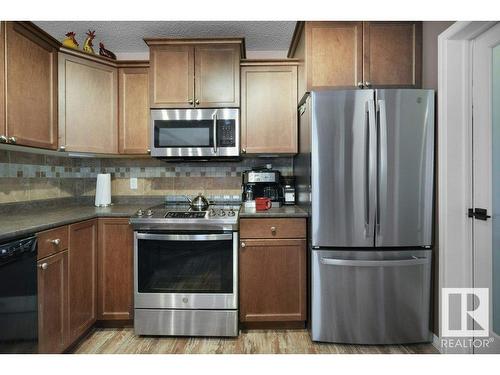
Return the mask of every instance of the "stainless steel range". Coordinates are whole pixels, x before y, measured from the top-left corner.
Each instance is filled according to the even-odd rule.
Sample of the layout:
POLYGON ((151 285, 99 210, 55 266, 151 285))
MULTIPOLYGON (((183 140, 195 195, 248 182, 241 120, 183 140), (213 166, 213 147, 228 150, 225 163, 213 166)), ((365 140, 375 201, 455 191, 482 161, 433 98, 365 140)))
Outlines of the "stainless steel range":
POLYGON ((144 210, 140 210, 129 219, 134 229, 134 328, 137 335, 238 336, 238 223, 239 205, 211 205, 205 210, 197 210, 188 205, 161 205, 144 210))

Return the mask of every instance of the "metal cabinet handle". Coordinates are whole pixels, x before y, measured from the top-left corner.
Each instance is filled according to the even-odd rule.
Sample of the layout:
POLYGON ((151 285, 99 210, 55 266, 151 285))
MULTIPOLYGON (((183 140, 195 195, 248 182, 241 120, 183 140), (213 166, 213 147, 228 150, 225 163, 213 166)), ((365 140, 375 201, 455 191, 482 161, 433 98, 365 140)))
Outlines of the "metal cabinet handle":
POLYGON ((193 99, 189 99, 191 100, 188 100, 188 103, 191 105, 193 105, 194 102, 193 99))
POLYGON ((151 154, 151 150, 149 149, 146 150, 147 154, 151 154))
POLYGON ((7 143, 8 141, 6 136, 2 135, 0 137, 0 143, 7 143))
POLYGON ((276 231, 276 227, 272 226, 270 229, 272 233, 275 233, 276 231))
POLYGON ((363 82, 361 81, 360 80, 357 84, 358 88, 363 88, 363 82))
POLYGON ((365 86, 367 87, 371 87, 372 86, 371 82, 367 81, 365 81, 365 86))
POLYGON ((243 248, 247 247, 246 246, 245 242, 241 242, 241 247, 243 248))
POLYGON ((246 148, 242 148, 242 150, 241 150, 244 155, 246 152, 246 148))
POLYGON ((54 239, 50 241, 53 245, 58 246, 60 244, 61 240, 59 238, 55 238, 57 239, 54 239))
POLYGON ((9 143, 16 144, 17 140, 16 139, 13 135, 12 137, 9 137, 8 140, 9 143))
POLYGON ((196 98, 195 104, 198 105, 200 104, 200 101, 197 99, 196 98))
POLYGON ((39 265, 39 268, 43 269, 41 270, 46 270, 48 267, 48 263, 43 263, 39 265))
POLYGON ((62 145, 60 147, 59 145, 58 151, 63 152, 65 151, 65 147, 66 146, 62 145))

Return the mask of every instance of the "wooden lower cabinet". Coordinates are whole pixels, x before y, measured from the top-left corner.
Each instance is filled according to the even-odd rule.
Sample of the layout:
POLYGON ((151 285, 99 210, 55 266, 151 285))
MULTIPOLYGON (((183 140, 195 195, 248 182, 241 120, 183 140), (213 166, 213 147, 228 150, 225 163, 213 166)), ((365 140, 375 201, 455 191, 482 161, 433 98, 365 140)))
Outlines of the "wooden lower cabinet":
MULTIPOLYGON (((262 322, 305 322, 306 318, 306 238, 288 239, 246 239, 242 238, 240 242, 239 261, 240 320, 243 323, 262 322)), ((241 227, 245 227, 245 221, 241 220, 241 227)), ((305 219, 302 223, 305 227, 305 219)))
POLYGON ((68 278, 68 249, 38 261, 38 301, 39 347, 39 353, 62 353, 69 343, 69 331, 68 278))
POLYGON ((89 329, 96 322, 97 306, 97 234, 97 220, 95 219, 73 224, 69 226, 69 315, 70 341, 73 342, 89 329))
POLYGON ((99 220, 98 271, 98 320, 129 320, 133 318, 133 231, 126 218, 103 218, 99 220))

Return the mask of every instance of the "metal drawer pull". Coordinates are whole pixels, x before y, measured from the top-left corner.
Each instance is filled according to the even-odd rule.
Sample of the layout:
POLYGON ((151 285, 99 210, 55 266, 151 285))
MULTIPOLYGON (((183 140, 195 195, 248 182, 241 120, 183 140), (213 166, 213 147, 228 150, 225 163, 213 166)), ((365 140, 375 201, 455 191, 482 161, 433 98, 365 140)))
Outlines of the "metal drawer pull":
POLYGON ((275 233, 276 231, 276 227, 272 226, 270 229, 272 233, 275 233))
POLYGON ((247 247, 246 246, 245 242, 241 242, 241 247, 243 248, 247 247))
POLYGON ((54 239, 50 241, 53 245, 57 246, 60 245, 61 240, 57 238, 55 239, 54 239))
POLYGON ((411 266, 427 264, 430 262, 430 259, 425 257, 416 257, 412 256, 414 257, 404 259, 384 260, 356 260, 344 259, 321 257, 321 263, 326 265, 337 266, 344 266, 367 267, 379 267, 402 266, 411 266))
POLYGON ((136 235, 138 239, 151 240, 157 240, 180 241, 207 241, 228 240, 232 240, 233 236, 232 234, 207 234, 185 235, 173 235, 161 234, 141 233, 137 233, 136 235))
POLYGON ((41 270, 46 270, 48 268, 48 264, 46 263, 41 263, 43 264, 39 265, 39 268, 43 269, 41 270))

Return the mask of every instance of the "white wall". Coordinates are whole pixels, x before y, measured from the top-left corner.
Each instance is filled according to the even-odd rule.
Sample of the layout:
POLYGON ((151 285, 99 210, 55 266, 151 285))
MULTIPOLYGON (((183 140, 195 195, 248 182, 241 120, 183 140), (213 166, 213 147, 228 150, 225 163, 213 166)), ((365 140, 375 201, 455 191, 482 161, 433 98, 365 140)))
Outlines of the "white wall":
POLYGON ((423 21, 423 70, 422 83, 424 89, 432 89, 437 90, 438 80, 438 76, 437 72, 438 68, 438 41, 437 39, 438 35, 454 23, 453 21, 423 21))

